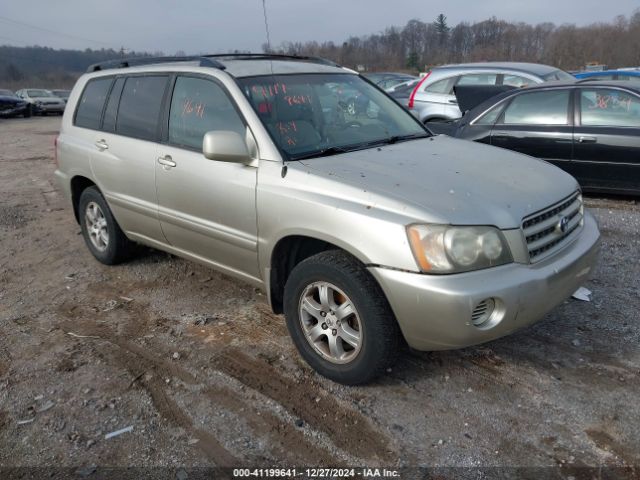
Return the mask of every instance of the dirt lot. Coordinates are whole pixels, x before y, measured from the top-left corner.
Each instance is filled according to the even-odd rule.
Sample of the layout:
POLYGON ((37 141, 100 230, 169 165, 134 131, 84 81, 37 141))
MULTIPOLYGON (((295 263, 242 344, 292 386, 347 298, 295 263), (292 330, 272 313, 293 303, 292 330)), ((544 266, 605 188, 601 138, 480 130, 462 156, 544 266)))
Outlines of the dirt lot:
POLYGON ((640 205, 630 199, 587 199, 600 224, 604 240, 600 264, 587 287, 593 291, 592 303, 569 300, 536 326, 490 344, 453 352, 405 354, 392 372, 371 386, 352 388, 336 385, 318 376, 301 361, 288 337, 282 317, 271 314, 261 293, 215 272, 150 249, 128 264, 110 268, 97 263, 86 249, 70 209, 54 183, 53 142, 60 118, 0 119, 0 466, 210 466, 215 465, 344 466, 553 466, 640 465, 640 260, 640 205), (134 430, 107 440, 105 434, 131 425, 134 430))

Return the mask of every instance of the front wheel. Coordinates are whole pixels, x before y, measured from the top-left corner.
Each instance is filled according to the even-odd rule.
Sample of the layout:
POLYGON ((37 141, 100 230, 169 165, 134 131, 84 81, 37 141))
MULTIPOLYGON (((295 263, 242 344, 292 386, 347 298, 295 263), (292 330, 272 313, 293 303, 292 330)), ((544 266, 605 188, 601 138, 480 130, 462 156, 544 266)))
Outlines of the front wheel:
POLYGON ((285 285, 284 306, 288 330, 300 354, 321 375, 340 383, 352 385, 370 382, 393 364, 400 346, 400 331, 394 316, 380 287, 363 265, 347 253, 337 250, 321 252, 305 260, 294 268, 285 285))

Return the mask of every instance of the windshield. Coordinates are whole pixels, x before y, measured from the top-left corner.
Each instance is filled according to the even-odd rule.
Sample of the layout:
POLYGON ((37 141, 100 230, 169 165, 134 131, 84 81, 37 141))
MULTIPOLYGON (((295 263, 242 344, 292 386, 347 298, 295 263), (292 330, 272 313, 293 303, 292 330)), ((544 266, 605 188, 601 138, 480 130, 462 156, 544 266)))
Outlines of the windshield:
POLYGON ((563 81, 575 80, 574 76, 562 70, 559 69, 543 76, 544 81, 552 81, 556 80, 563 81))
POLYGON ((12 97, 16 95, 12 92, 12 91, 4 89, 0 89, 0 96, 10 96, 12 97))
POLYGON ((35 98, 42 97, 50 97, 54 96, 48 91, 42 89, 32 90, 31 89, 27 91, 29 97, 35 98))
POLYGON ((297 74, 261 76, 238 79, 243 91, 282 152, 291 160, 332 154, 400 141, 429 136, 428 132, 415 118, 386 95, 355 74, 297 74))

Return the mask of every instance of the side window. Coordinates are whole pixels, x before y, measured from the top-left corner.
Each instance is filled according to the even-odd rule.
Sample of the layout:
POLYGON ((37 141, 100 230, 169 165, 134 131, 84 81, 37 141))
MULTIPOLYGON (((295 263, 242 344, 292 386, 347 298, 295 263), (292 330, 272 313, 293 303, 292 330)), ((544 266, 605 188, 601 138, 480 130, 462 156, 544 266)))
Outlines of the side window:
POLYGON ((519 76, 515 75, 511 75, 505 74, 503 78, 503 85, 511 86, 519 88, 528 86, 536 83, 524 77, 519 76))
POLYGON ((617 126, 640 127, 640 99, 632 94, 618 90, 608 89, 584 89, 580 91, 581 121, 582 125, 589 126, 617 126))
POLYGON ((102 130, 109 132, 114 132, 116 124, 116 117, 121 94, 125 80, 124 78, 118 78, 112 88, 107 103, 104 115, 102 130))
POLYGON ((163 97, 167 82, 168 76, 134 76, 126 79, 123 90, 117 115, 116 128, 117 133, 145 140, 155 140, 158 126, 159 115, 161 110, 163 97))
POLYGON ((427 86, 424 90, 425 92, 443 94, 452 94, 452 89, 455 82, 455 76, 454 78, 450 78, 437 81, 432 84, 427 86))
POLYGON ((474 123, 481 125, 491 125, 495 124, 502 111, 504 107, 504 103, 495 107, 477 119, 474 123))
POLYGON ((178 77, 174 88, 169 119, 169 142, 176 145, 188 147, 201 151, 204 134, 209 131, 216 130, 224 130, 238 132, 244 139, 246 128, 231 100, 220 86, 209 80, 191 77, 178 77))
POLYGON ((462 75, 458 81, 456 85, 495 85, 497 78, 497 74, 468 74, 466 75, 462 75))
POLYGON ((110 87, 113 81, 112 77, 107 78, 101 78, 89 81, 85 87, 77 107, 75 118, 75 126, 93 129, 100 129, 101 117, 105 101, 110 87))
POLYGON ((566 125, 568 121, 569 90, 554 90, 526 93, 517 95, 506 109, 502 123, 506 124, 543 125, 566 125))

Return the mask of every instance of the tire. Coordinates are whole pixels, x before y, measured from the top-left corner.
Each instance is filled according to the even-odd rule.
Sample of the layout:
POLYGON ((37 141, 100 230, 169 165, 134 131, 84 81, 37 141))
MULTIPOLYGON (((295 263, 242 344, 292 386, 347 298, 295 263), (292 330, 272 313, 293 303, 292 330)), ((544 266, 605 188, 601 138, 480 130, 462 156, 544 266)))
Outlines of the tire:
POLYGON ((401 334, 394 315, 380 287, 363 265, 352 256, 341 250, 329 250, 305 259, 293 269, 286 283, 284 293, 284 311, 288 330, 297 349, 308 364, 320 374, 336 382, 348 385, 368 383, 381 374, 394 363, 401 345, 401 334), (324 285, 327 289, 330 307, 328 313, 320 295, 324 285), (346 304, 351 304, 353 312, 344 316, 346 304), (333 353, 341 351, 343 355, 338 357, 333 353), (331 342, 336 342, 332 351, 331 342))
POLYGON ((124 234, 117 223, 104 198, 96 187, 89 187, 82 192, 79 203, 79 216, 82 233, 86 244, 93 256, 100 262, 106 265, 115 265, 130 258, 134 245, 124 234))
POLYGON ((32 115, 32 107, 29 103, 26 108, 23 114, 23 117, 26 118, 30 118, 32 115))

